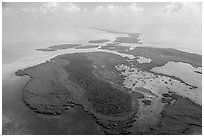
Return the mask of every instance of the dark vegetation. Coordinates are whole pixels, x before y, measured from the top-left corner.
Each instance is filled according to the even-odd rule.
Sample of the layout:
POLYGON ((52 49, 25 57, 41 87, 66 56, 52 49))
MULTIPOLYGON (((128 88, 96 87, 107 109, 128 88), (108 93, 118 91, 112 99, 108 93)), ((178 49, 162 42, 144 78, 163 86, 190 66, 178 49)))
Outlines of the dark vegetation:
POLYGON ((75 103, 79 104, 79 97, 81 102, 83 101, 83 97, 80 93, 80 89, 68 82, 67 81, 68 88, 63 86, 64 85, 60 83, 61 76, 58 74, 62 73, 62 70, 56 64, 49 61, 46 62, 39 65, 22 70, 17 71, 15 74, 19 76, 28 75, 31 79, 25 86, 23 90, 22 99, 29 107, 37 113, 44 114, 54 115, 58 115, 62 113, 62 111, 66 110, 75 103))
POLYGON ((76 47, 76 49, 85 49, 92 48, 96 48, 100 45, 88 45, 84 46, 76 47))
POLYGON ((142 102, 146 105, 150 105, 151 104, 151 100, 143 100, 142 102))
POLYGON ((92 73, 93 68, 91 64, 92 64, 92 62, 87 60, 85 56, 81 56, 80 54, 76 54, 71 56, 67 56, 67 58, 71 63, 65 67, 65 69, 69 75, 69 79, 75 83, 76 83, 84 89, 85 89, 85 93, 88 99, 88 100, 92 105, 92 107, 94 111, 103 115, 118 115, 126 113, 131 111, 131 96, 128 94, 114 87, 109 83, 98 79, 92 73))
POLYGON ((37 49, 35 50, 44 51, 54 51, 59 50, 72 48, 81 46, 81 44, 60 44, 58 45, 50 46, 47 48, 41 49, 37 49))
POLYGON ((202 72, 198 71, 194 71, 195 73, 202 74, 202 72))
POLYGON ((187 63, 192 65, 194 67, 202 67, 202 56, 200 55, 189 53, 181 51, 175 49, 167 48, 161 48, 143 47, 137 47, 132 50, 126 51, 118 51, 118 52, 131 54, 135 56, 142 56, 146 58, 150 58, 153 60, 149 63, 142 63, 144 64, 137 63, 137 67, 141 68, 143 70, 147 70, 147 71, 152 69, 153 67, 157 67, 162 66, 169 62, 170 61, 187 63))
POLYGON ((131 43, 140 44, 142 43, 138 41, 140 41, 139 36, 139 34, 128 34, 128 37, 116 37, 116 40, 113 42, 127 43, 131 43))
POLYGON ((99 40, 91 40, 87 43, 104 43, 110 41, 106 39, 101 39, 99 40))
POLYGON ((77 47, 81 46, 81 44, 62 44, 58 45, 50 46, 49 48, 57 50, 58 49, 65 49, 77 47))
POLYGON ((126 50, 127 50, 131 47, 127 46, 113 45, 115 44, 111 45, 101 46, 101 49, 106 49, 116 51, 117 50, 118 51, 123 50, 121 51, 126 50))
POLYGON ((54 49, 45 48, 43 49, 35 49, 38 51, 57 51, 54 49))
POLYGON ((169 94, 164 94, 163 96, 167 97, 168 102, 167 106, 166 104, 163 110, 162 109, 161 118, 159 123, 157 126, 153 127, 151 131, 148 131, 152 134, 177 134, 201 134, 202 128, 202 107, 194 103, 189 99, 175 94, 173 92, 169 92, 169 94), (188 129, 191 129, 194 128, 194 133, 188 129), (173 101, 174 99, 174 103, 173 104, 169 103, 169 102, 173 101), (193 133, 188 133, 191 132, 193 133))

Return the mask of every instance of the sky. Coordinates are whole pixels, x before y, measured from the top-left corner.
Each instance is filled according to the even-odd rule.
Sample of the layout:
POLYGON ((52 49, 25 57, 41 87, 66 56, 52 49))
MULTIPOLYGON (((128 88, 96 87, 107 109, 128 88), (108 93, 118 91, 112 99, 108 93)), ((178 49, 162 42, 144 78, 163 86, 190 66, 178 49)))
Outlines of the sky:
POLYGON ((3 22, 5 21, 8 26, 14 23, 19 27, 22 25, 25 26, 32 22, 39 24, 44 24, 59 25, 82 26, 114 27, 117 28, 123 26, 135 26, 140 25, 141 28, 146 25, 149 26, 149 22, 156 25, 169 25, 170 23, 173 25, 186 25, 188 26, 201 25, 201 3, 146 3, 127 3, 123 2, 117 3, 102 3, 98 2, 94 3, 93 2, 83 3, 58 3, 54 2, 48 3, 25 3, 22 2, 18 3, 3 3, 3 22))
MULTIPOLYGON (((142 34, 154 36, 154 35, 158 35, 160 39, 165 39, 163 35, 177 36, 181 37, 188 42, 190 38, 194 38, 190 41, 199 45, 201 49, 202 37, 202 3, 181 3, 177 2, 173 3, 158 2, 150 3, 146 2, 128 3, 124 2, 112 3, 91 2, 62 3, 51 2, 45 3, 31 3, 33 2, 26 3, 20 2, 18 3, 3 3, 2 17, 3 33, 3 41, 6 34, 11 33, 17 30, 31 31, 32 30, 61 29, 69 27, 90 27, 103 28, 121 31, 137 32, 142 34)), ((176 37, 168 40, 170 41, 176 37)))

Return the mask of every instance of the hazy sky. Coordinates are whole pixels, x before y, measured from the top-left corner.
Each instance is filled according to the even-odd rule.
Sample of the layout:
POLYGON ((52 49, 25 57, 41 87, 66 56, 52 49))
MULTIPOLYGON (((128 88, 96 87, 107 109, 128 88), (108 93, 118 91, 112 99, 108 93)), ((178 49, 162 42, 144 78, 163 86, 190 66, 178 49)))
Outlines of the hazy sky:
POLYGON ((122 31, 127 31, 138 32, 142 34, 150 34, 153 36, 158 35, 161 40, 163 35, 169 36, 167 35, 182 37, 188 42, 189 38, 193 38, 192 43, 195 43, 201 47, 202 27, 202 12, 201 3, 157 3, 139 3, 103 3, 99 2, 95 3, 53 3, 21 3, 3 3, 3 40, 6 35, 10 33, 11 34, 17 30, 22 30, 30 32, 40 30, 38 31, 53 29, 57 30, 69 27, 92 27, 105 28, 117 30, 122 31))
POLYGON ((36 25, 40 24, 41 25, 52 25, 56 26, 59 25, 82 26, 117 27, 126 26, 138 27, 157 25, 167 26, 169 25, 171 26, 178 25, 190 27, 201 25, 201 3, 98 3, 55 3, 3 3, 3 21, 5 21, 8 26, 10 25, 15 27, 15 23, 19 28, 22 24, 23 27, 36 23, 36 25))

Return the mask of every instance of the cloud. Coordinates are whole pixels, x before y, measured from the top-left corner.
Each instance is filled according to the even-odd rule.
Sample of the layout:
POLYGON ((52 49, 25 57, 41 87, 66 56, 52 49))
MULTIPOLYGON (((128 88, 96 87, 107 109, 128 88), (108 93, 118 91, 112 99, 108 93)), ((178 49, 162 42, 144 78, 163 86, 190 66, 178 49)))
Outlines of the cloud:
POLYGON ((41 9, 42 10, 48 12, 46 13, 60 12, 71 13, 73 14, 81 11, 81 9, 72 3, 62 3, 50 2, 52 3, 47 3, 40 7, 41 9))
POLYGON ((137 3, 132 3, 132 4, 126 7, 127 11, 136 12, 141 12, 145 10, 141 7, 139 7, 135 4, 137 3))
POLYGON ((15 13, 21 15, 19 14, 28 15, 32 15, 36 17, 42 15, 69 15, 77 13, 81 11, 81 9, 79 7, 72 3, 61 3, 53 2, 50 2, 46 3, 41 3, 36 6, 32 6, 31 8, 29 3, 25 3, 20 6, 17 8, 11 9, 13 8, 6 7, 4 11, 2 12, 6 15, 7 13, 7 15, 11 14, 11 12, 15 13))
POLYGON ((201 15, 201 6, 199 6, 199 3, 189 3, 191 2, 184 3, 180 3, 176 2, 178 3, 171 3, 166 5, 166 6, 159 9, 158 10, 156 13, 157 15, 162 16, 170 17, 177 16, 182 16, 197 15, 201 15))
POLYGON ((130 5, 126 6, 121 6, 112 4, 105 6, 100 5, 94 8, 92 12, 100 15, 100 14, 105 16, 108 15, 106 16, 111 16, 115 15, 116 17, 116 15, 121 16, 125 15, 128 16, 134 16, 139 14, 139 13, 144 11, 145 10, 141 7, 139 7, 135 4, 137 3, 131 3, 130 5))
POLYGON ((15 13, 11 8, 7 7, 3 8, 2 9, 2 14, 5 15, 14 15, 15 13))
POLYGON ((10 16, 10 15, 14 17, 18 16, 17 15, 15 11, 14 9, 13 11, 13 9, 9 7, 7 2, 3 2, 2 5, 2 15, 5 16, 10 16))

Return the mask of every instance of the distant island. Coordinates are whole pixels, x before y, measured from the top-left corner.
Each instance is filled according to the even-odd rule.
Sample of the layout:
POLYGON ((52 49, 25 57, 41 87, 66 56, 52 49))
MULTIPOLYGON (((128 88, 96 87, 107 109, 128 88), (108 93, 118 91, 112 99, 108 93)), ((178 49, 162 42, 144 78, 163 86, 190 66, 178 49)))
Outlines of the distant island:
POLYGON ((101 39, 99 40, 91 40, 87 42, 89 43, 104 43, 110 41, 106 39, 101 39))
POLYGON ((115 43, 116 42, 125 43, 129 43, 142 44, 140 41, 139 36, 141 35, 137 34, 128 34, 128 37, 116 37, 115 43))
POLYGON ((122 51, 127 50, 131 47, 129 46, 122 46, 114 44, 107 44, 103 46, 101 46, 101 49, 106 49, 114 51, 122 51))
POLYGON ((81 44, 60 44, 58 45, 50 46, 47 48, 41 49, 37 49, 35 50, 42 51, 53 51, 65 49, 73 48, 81 46, 81 44))
POLYGON ((93 29, 103 31, 108 33, 119 34, 126 34, 129 36, 125 37, 116 37, 116 41, 115 39, 114 42, 127 43, 129 43, 142 44, 139 38, 141 36, 139 35, 141 34, 137 33, 123 32, 110 30, 106 29, 92 28, 93 29))
POLYGON ((42 49, 35 49, 38 51, 56 51, 56 49, 46 48, 42 49))
POLYGON ((98 48, 100 46, 98 45, 88 45, 84 46, 77 47, 74 49, 85 49, 94 48, 98 48))

